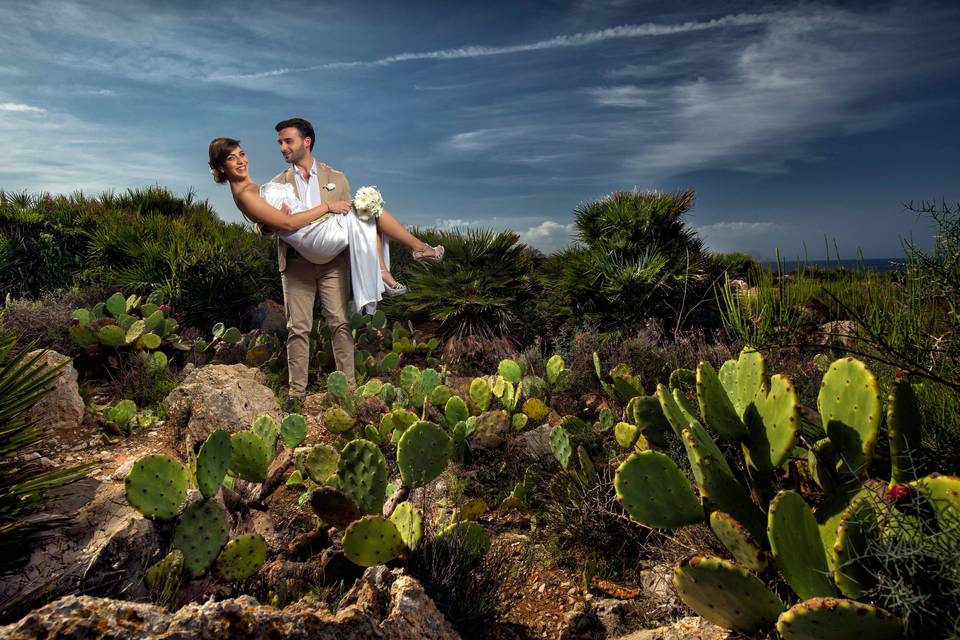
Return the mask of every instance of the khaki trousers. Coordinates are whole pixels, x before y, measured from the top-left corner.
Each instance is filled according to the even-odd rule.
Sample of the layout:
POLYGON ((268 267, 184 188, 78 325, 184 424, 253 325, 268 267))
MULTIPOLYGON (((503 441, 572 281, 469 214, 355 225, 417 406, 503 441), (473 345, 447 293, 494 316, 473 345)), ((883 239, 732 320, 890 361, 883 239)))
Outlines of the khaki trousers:
POLYGON ((286 344, 289 376, 289 392, 291 396, 303 396, 308 382, 309 352, 315 294, 319 291, 323 315, 331 333, 332 347, 337 369, 345 373, 351 385, 355 385, 354 346, 348 312, 348 305, 351 286, 349 258, 346 249, 328 263, 320 265, 312 263, 291 251, 286 263, 286 269, 281 273, 288 333, 286 344))

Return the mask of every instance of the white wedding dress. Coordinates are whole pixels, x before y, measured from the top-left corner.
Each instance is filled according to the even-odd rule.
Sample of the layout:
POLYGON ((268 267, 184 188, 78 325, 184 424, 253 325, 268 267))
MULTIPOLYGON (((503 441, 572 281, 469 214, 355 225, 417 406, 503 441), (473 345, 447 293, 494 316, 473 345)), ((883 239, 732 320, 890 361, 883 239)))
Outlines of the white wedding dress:
MULTIPOLYGON (((292 232, 278 232, 279 236, 306 259, 317 264, 325 264, 334 258, 347 247, 349 251, 354 307, 356 312, 376 313, 376 305, 382 298, 385 286, 380 274, 377 246, 378 238, 375 219, 361 221, 352 210, 346 215, 334 214, 322 221, 312 223, 292 232)), ((282 204, 286 204, 293 214, 308 209, 298 197, 292 185, 269 182, 260 186, 260 195, 270 205, 279 209, 282 204)), ((382 249, 385 265, 389 269, 389 244, 385 236, 382 249)))

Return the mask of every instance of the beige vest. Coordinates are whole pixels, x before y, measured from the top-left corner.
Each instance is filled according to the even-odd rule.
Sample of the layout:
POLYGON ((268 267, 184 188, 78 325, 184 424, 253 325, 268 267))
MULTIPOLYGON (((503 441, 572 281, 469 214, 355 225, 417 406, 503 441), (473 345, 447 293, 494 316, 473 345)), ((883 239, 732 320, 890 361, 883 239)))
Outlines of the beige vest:
MULTIPOLYGON (((342 201, 348 201, 352 200, 349 184, 343 173, 339 172, 320 162, 316 162, 317 176, 319 183, 321 198, 321 202, 342 201), (325 186, 331 183, 336 187, 332 190, 327 190, 325 186)), ((304 200, 304 195, 298 189, 294 171, 294 165, 290 166, 270 180, 273 182, 292 185, 301 201, 304 200)), ((280 272, 285 271, 286 267, 287 252, 290 247, 277 236, 278 259, 280 272)), ((267 237, 276 234, 264 228, 261 224, 254 222, 253 227, 254 233, 267 237)))

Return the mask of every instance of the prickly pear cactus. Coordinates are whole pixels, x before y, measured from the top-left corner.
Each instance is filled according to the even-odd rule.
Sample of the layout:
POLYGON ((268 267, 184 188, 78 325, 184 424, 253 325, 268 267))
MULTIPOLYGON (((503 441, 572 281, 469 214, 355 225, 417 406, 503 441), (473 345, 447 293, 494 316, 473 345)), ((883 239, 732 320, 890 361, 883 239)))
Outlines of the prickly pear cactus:
POLYGON ((353 522, 346 530, 343 537, 343 545, 344 553, 348 559, 359 566, 368 567, 385 563, 401 554, 404 548, 404 542, 399 531, 393 522, 380 516, 369 515, 353 522))
POLYGON ((838 595, 832 579, 817 523, 812 511, 800 494, 790 490, 780 492, 770 504, 768 518, 768 534, 771 550, 785 580, 801 599, 838 595))
POLYGON ((838 453, 852 471, 859 474, 864 473, 871 460, 879 429, 883 417, 878 383, 864 363, 851 357, 834 361, 823 378, 818 398, 818 407, 824 428, 837 449, 838 453))
POLYGON ((412 487, 423 487, 441 474, 448 464, 451 451, 451 438, 438 426, 428 421, 420 421, 406 430, 400 438, 397 448, 397 462, 404 485, 412 487))
POLYGON ((489 385, 485 379, 481 378, 474 378, 471 382, 469 389, 469 395, 471 400, 480 412, 484 412, 489 409, 492 396, 492 392, 489 385))
POLYGON ((276 451, 276 444, 279 432, 275 419, 268 415, 261 415, 253 422, 252 430, 263 442, 270 456, 271 461, 276 451))
POLYGON ((722 627, 749 634, 772 625, 783 610, 783 603, 760 580, 738 565, 722 559, 694 555, 683 560, 675 571, 673 581, 675 590, 684 603, 702 617, 722 627))
POLYGON ((205 500, 192 505, 185 510, 178 521, 173 538, 172 545, 183 553, 185 566, 194 577, 203 575, 218 556, 229 537, 226 515, 222 507, 215 502, 205 500))
POLYGON ((337 474, 339 487, 356 502, 363 514, 377 514, 381 512, 385 498, 387 479, 387 467, 383 455, 375 444, 367 440, 359 439, 349 442, 340 455, 337 474))
POLYGON ((747 419, 749 438, 745 452, 747 461, 753 468, 765 473, 778 468, 786 461, 793 450, 799 423, 799 405, 794 387, 786 377, 775 374, 771 379, 768 394, 762 388, 756 395, 754 401, 755 411, 748 410, 747 419))
POLYGON ((675 464, 667 455, 653 451, 644 451, 633 454, 619 466, 614 477, 614 485, 618 499, 625 510, 633 519, 649 527, 666 528, 676 528, 704 521, 704 511, 698 499, 691 489, 689 483, 675 464))
POLYGON ((466 402, 459 396, 454 395, 447 400, 444 409, 445 418, 449 427, 451 428, 461 421, 465 421, 470 415, 466 402))
POLYGON ((137 460, 125 481, 126 496, 129 503, 146 517, 165 520, 173 518, 184 501, 189 483, 189 473, 185 466, 178 461, 166 455, 148 455, 137 460))
POLYGON ((656 396, 639 396, 632 399, 626 408, 626 417, 629 422, 637 426, 643 435, 651 442, 659 446, 666 446, 673 434, 672 428, 665 417, 660 402, 656 396))
POLYGON ((719 511, 714 511, 710 516, 710 528, 735 560, 755 572, 760 572, 766 569, 768 564, 768 555, 746 529, 730 515, 719 511))
POLYGON ((893 393, 888 397, 887 414, 887 422, 891 463, 891 484, 910 482, 918 477, 915 466, 920 453, 921 434, 920 429, 920 415, 916 396, 910 383, 906 380, 899 380, 894 383, 893 393))
POLYGON ((210 434, 202 446, 198 455, 196 465, 196 476, 197 486, 205 498, 213 497, 218 492, 227 471, 231 459, 232 447, 230 434, 223 430, 217 430, 210 434))
POLYGON ((151 602, 160 606, 167 606, 177 592, 182 581, 182 577, 184 562, 183 554, 178 550, 174 549, 161 561, 146 570, 144 574, 144 582, 151 602))
POLYGON ((480 524, 472 521, 461 521, 450 525, 444 529, 437 535, 437 539, 444 539, 458 546, 469 555, 478 557, 486 554, 491 545, 489 536, 480 524))
POLYGON ((329 486, 322 486, 311 491, 309 499, 311 508, 320 520, 341 530, 345 529, 354 521, 362 517, 360 510, 355 501, 343 491, 329 486))
POLYGON ((280 435, 284 444, 288 448, 293 449, 297 447, 305 440, 307 433, 307 425, 306 420, 301 414, 288 414, 282 421, 280 427, 280 435))
POLYGON ((640 436, 640 430, 635 426, 626 422, 618 422, 614 428, 614 436, 616 441, 620 448, 625 450, 633 447, 640 436))
POLYGON ((261 483, 265 481, 269 465, 273 457, 262 438, 252 431, 235 432, 231 437, 232 450, 229 470, 233 475, 246 481, 261 483))
POLYGON ((522 371, 519 365, 515 361, 508 359, 504 359, 499 363, 498 370, 498 375, 502 376, 505 380, 514 384, 520 383, 522 378, 522 371))
POLYGON ((412 504, 406 501, 399 504, 391 515, 390 519, 396 527, 406 547, 411 550, 415 550, 421 540, 423 531, 420 515, 412 504))
POLYGON ((529 419, 532 424, 540 424, 547 418, 550 412, 550 408, 541 400, 537 398, 529 398, 524 402, 522 410, 523 414, 529 419))
POLYGON ((934 473, 909 484, 914 488, 927 500, 939 519, 943 520, 946 527, 953 526, 960 511, 960 477, 943 475, 938 473, 934 473))
POLYGON ((863 596, 865 592, 876 584, 876 577, 864 564, 871 539, 880 537, 880 516, 874 504, 875 500, 872 496, 867 495, 853 502, 841 518, 833 548, 829 551, 834 555, 831 565, 834 569, 833 575, 835 584, 846 597, 855 599, 863 596))
POLYGON ((263 537, 257 534, 251 535, 241 535, 226 544, 216 561, 215 572, 222 579, 229 581, 241 581, 247 579, 259 570, 265 562, 267 551, 267 546, 263 537))
POLYGON ((748 434, 746 427, 722 385, 716 372, 709 362, 701 361, 696 372, 696 393, 699 406, 706 425, 722 439, 735 442, 746 439, 748 434))
POLYGON ((658 400, 663 414, 676 435, 682 438, 682 431, 687 428, 689 423, 687 417, 681 408, 677 403, 671 391, 662 384, 658 384, 656 389, 655 396, 658 400))
POLYGON ((721 369, 719 377, 739 415, 743 418, 754 399, 759 392, 766 389, 765 380, 765 365, 762 354, 748 347, 744 347, 736 361, 727 361, 721 369))
POLYGON ((309 478, 319 484, 324 484, 330 477, 336 473, 339 459, 339 454, 332 446, 325 444, 320 444, 313 447, 307 455, 304 461, 304 468, 309 478))
POLYGON ((708 510, 720 510, 728 513, 744 526, 756 539, 762 539, 764 532, 764 523, 763 514, 753 503, 747 490, 736 480, 727 464, 719 454, 711 450, 712 441, 703 433, 699 436, 691 428, 683 431, 683 442, 689 459, 699 486, 701 497, 708 510))
POLYGON ((327 389, 329 393, 342 402, 346 401, 349 390, 349 383, 346 375, 342 372, 338 371, 334 371, 327 376, 327 389))
POLYGON ((568 432, 561 426, 557 425, 552 428, 549 435, 549 445, 555 457, 563 468, 567 469, 573 452, 568 432))
POLYGON ((340 406, 335 405, 328 408, 324 413, 324 425, 326 429, 333 433, 343 433, 355 427, 357 423, 355 418, 351 416, 340 406))
POLYGON ((901 620, 889 612, 871 605, 854 601, 829 597, 817 597, 797 604, 781 614, 776 624, 777 630, 784 640, 847 640, 851 638, 860 638, 872 640, 903 640, 904 628, 901 620))

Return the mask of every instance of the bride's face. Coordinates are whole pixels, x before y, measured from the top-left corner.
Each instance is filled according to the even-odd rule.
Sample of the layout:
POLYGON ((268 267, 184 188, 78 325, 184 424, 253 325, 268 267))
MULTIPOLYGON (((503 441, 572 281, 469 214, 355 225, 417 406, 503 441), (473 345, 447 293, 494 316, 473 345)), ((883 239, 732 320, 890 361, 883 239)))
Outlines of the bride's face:
POLYGON ((228 180, 232 181, 244 179, 248 177, 248 160, 245 153, 242 148, 238 146, 227 157, 224 162, 223 170, 228 180))

